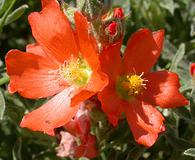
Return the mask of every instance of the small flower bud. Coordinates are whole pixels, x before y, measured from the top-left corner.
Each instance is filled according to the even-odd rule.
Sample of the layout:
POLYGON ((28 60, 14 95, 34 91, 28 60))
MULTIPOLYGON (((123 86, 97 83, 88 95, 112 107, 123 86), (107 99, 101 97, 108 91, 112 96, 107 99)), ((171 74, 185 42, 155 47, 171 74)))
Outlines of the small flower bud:
POLYGON ((114 36, 116 33, 117 35, 117 23, 114 21, 112 22, 107 26, 106 31, 107 31, 109 35, 114 36))
POLYGON ((190 66, 190 74, 192 78, 191 81, 192 79, 191 83, 192 81, 192 88, 193 86, 192 94, 194 92, 195 94, 195 63, 192 63, 190 66))
POLYGON ((195 63, 192 63, 190 66, 190 72, 191 76, 195 76, 195 63))
POLYGON ((124 13, 122 8, 114 8, 113 10, 106 14, 107 15, 102 16, 102 27, 100 35, 100 41, 103 47, 104 46, 105 46, 116 43, 123 37, 125 31, 124 20, 124 13))
POLYGON ((116 18, 123 19, 124 17, 124 12, 122 8, 115 8, 114 11, 114 18, 116 18))

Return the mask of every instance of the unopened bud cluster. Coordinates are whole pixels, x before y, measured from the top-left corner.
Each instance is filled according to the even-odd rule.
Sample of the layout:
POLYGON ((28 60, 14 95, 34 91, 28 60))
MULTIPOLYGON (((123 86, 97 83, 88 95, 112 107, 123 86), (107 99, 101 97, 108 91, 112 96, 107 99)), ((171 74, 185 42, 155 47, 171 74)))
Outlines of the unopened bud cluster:
POLYGON ((122 8, 115 8, 113 9, 111 8, 113 0, 77 0, 77 4, 76 7, 78 8, 74 8, 69 6, 64 2, 62 6, 63 9, 65 14, 69 17, 70 21, 74 24, 74 12, 79 9, 82 13, 88 20, 91 26, 91 30, 90 31, 96 39, 100 50, 101 50, 101 48, 106 46, 117 42, 121 40, 124 34, 125 29, 124 24, 124 12, 122 8))
POLYGON ((119 40, 123 37, 124 31, 124 13, 122 8, 114 8, 114 9, 102 17, 102 29, 100 33, 100 39, 101 43, 106 44, 114 43, 115 42, 119 40))

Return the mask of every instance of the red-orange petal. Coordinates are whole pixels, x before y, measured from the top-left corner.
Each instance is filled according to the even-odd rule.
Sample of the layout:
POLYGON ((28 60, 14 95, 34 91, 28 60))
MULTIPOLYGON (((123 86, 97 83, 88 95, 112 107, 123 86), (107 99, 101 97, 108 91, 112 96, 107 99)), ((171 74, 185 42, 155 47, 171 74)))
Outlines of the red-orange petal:
POLYGON ((26 52, 30 53, 44 57, 47 57, 48 59, 48 56, 44 51, 40 45, 36 44, 28 44, 26 47, 26 52))
POLYGON ((110 123, 114 126, 116 127, 118 123, 118 121, 123 111, 123 108, 125 108, 127 104, 119 98, 116 92, 115 87, 113 84, 111 84, 106 87, 105 88, 103 91, 98 94, 98 99, 100 100, 101 104, 103 110, 106 114, 110 123))
POLYGON ((156 141, 159 133, 165 130, 165 128, 163 124, 164 119, 160 112, 152 106, 140 101, 136 101, 136 102, 130 105, 126 108, 126 116, 127 120, 132 132, 134 137, 137 142, 138 143, 147 147, 151 147, 156 141))
POLYGON ((171 108, 183 106, 188 105, 188 101, 179 91, 180 86, 179 81, 178 75, 175 73, 167 71, 157 71, 159 72, 155 72, 147 74, 145 77, 148 81, 146 85, 147 89, 144 91, 142 96, 141 97, 143 100, 153 105, 162 107, 163 108, 171 108))
POLYGON ((164 37, 164 30, 162 30, 152 33, 150 30, 146 29, 142 29, 134 33, 128 41, 127 46, 124 57, 124 64, 123 69, 125 73, 131 73, 135 71, 138 75, 139 74, 143 72, 148 72, 156 62, 160 54, 162 48, 164 37))
POLYGON ((82 58, 86 59, 91 68, 97 68, 97 66, 99 66, 98 50, 97 45, 94 38, 90 32, 90 29, 89 24, 86 18, 79 12, 75 12, 75 21, 77 36, 79 43, 79 48, 80 54, 84 57, 82 58))
POLYGON ((70 121, 75 115, 79 108, 79 105, 74 107, 70 107, 70 93, 72 92, 72 88, 68 88, 58 94, 50 100, 45 104, 39 108, 35 110, 24 116, 21 123, 20 124, 21 127, 25 127, 34 131, 40 131, 45 133, 49 135, 54 135, 54 129, 58 127, 62 126, 70 121))
POLYGON ((58 69, 58 67, 54 62, 49 59, 45 57, 44 58, 40 56, 15 50, 10 50, 6 56, 5 61, 6 61, 7 73, 10 77, 9 90, 12 93, 17 92, 21 95, 27 98, 31 98, 35 99, 38 98, 42 98, 54 95, 59 92, 63 90, 66 86, 60 86, 59 83, 59 76, 54 73, 49 73, 49 71, 52 71, 58 69))
POLYGON ((41 0, 42 6, 42 8, 46 7, 48 3, 52 3, 51 2, 52 1, 53 4, 54 3, 58 4, 57 0, 47 0, 41 0))
POLYGON ((40 13, 38 12, 31 13, 29 16, 29 22, 31 26, 33 35, 37 41, 43 48, 49 56, 62 63, 65 61, 63 60, 69 59, 72 55, 77 57, 78 51, 77 45, 74 38, 74 34, 69 22, 67 18, 63 12, 62 12, 58 3, 54 0, 49 0, 47 1, 42 1, 44 5, 42 6, 44 7, 40 13))
POLYGON ((100 53, 100 58, 101 66, 102 70, 109 76, 110 80, 112 80, 114 83, 116 80, 118 75, 120 74, 121 70, 121 62, 120 49, 122 44, 122 40, 121 38, 120 42, 117 43, 113 45, 108 46, 107 48, 103 48, 103 50, 101 54, 100 53))

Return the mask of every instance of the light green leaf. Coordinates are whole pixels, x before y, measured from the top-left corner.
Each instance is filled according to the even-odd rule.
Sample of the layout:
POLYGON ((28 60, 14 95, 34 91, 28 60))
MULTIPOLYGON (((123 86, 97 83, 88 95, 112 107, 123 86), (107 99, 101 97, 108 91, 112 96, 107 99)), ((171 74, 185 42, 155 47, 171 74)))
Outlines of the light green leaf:
POLYGON ((5 0, 0 0, 0 12, 2 10, 5 4, 5 0))
POLYGON ((2 14, 8 6, 9 3, 8 0, 0 0, 0 17, 2 14))
POLYGON ((0 16, 4 13, 7 8, 9 7, 11 0, 0 0, 0 16))
POLYGON ((184 155, 189 155, 187 156, 195 157, 195 148, 190 148, 184 151, 184 155))
POLYGON ((161 2, 160 5, 162 8, 167 9, 173 16, 174 14, 175 9, 179 7, 179 5, 172 0, 165 0, 161 2))
POLYGON ((2 120, 4 115, 5 109, 6 105, 5 107, 5 102, 4 97, 1 91, 0 92, 0 120, 2 120))
POLYGON ((179 63, 182 59, 185 53, 185 44, 182 43, 179 47, 179 49, 178 49, 176 54, 173 58, 172 63, 170 69, 170 71, 176 71, 179 63))
POLYGON ((28 5, 23 5, 21 6, 15 10, 10 14, 8 15, 5 21, 5 25, 9 25, 7 24, 11 23, 16 20, 21 16, 22 16, 25 11, 28 7, 28 5))
POLYGON ((72 24, 75 24, 74 19, 74 13, 76 10, 77 9, 73 7, 68 5, 69 4, 64 3, 62 7, 63 9, 63 10, 72 24))

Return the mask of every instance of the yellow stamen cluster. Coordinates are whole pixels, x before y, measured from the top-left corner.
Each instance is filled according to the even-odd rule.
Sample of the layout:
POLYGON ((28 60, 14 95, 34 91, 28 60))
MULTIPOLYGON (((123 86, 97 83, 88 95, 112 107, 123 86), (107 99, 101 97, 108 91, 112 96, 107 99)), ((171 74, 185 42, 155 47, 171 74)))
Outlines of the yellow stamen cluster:
POLYGON ((122 75, 124 76, 119 77, 116 87, 116 89, 120 97, 126 100, 130 100, 136 96, 142 93, 143 89, 146 89, 146 85, 145 82, 149 81, 142 78, 142 77, 144 73, 140 74, 142 75, 131 74, 127 75, 122 75))
POLYGON ((89 80, 91 76, 92 72, 91 68, 89 66, 86 61, 80 58, 76 59, 71 59, 70 61, 66 62, 61 66, 60 65, 59 74, 71 85, 82 86, 86 84, 89 80))
POLYGON ((128 90, 128 94, 129 96, 133 95, 135 96, 139 94, 142 90, 145 85, 143 82, 144 82, 144 79, 141 78, 141 76, 135 75, 127 75, 126 77, 126 81, 122 82, 122 87, 124 87, 124 89, 128 90))

